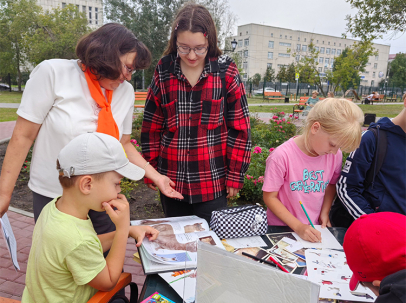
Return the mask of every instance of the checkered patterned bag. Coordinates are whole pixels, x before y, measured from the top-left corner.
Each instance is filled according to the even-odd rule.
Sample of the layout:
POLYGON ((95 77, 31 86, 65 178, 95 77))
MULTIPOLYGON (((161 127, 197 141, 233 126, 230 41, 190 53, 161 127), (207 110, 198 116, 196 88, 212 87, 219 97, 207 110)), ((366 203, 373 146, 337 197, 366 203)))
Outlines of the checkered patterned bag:
POLYGON ((252 236, 262 235, 266 234, 267 228, 267 217, 265 209, 259 205, 246 205, 235 207, 218 209, 218 210, 212 212, 210 224, 211 229, 221 238, 234 238, 252 236))

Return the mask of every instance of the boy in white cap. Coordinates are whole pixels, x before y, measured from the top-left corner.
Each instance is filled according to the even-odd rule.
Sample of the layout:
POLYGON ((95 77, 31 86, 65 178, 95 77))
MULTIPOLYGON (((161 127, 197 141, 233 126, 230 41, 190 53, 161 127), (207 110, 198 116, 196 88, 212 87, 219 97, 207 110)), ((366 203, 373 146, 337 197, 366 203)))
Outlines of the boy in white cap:
POLYGON ((63 194, 45 206, 34 228, 32 245, 28 261, 26 277, 26 286, 23 293, 22 302, 87 302, 97 290, 108 291, 116 285, 123 268, 128 235, 135 238, 139 246, 146 235, 151 240, 157 239, 158 231, 149 226, 130 226, 129 205, 124 195, 119 194, 121 177, 138 180, 144 176, 145 171, 129 162, 120 142, 113 137, 102 133, 88 133, 76 137, 62 149, 58 157, 59 180, 63 188, 63 194), (89 210, 106 211, 116 226, 116 231, 98 237, 88 216, 89 210), (105 259, 102 253, 110 249, 109 255, 105 259))

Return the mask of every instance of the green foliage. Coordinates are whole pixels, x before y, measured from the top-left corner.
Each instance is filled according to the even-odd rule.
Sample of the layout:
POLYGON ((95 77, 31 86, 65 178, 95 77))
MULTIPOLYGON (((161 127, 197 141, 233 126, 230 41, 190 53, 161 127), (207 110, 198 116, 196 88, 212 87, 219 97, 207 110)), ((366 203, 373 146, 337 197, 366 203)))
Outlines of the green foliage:
POLYGON ((277 75, 276 77, 279 81, 284 82, 288 81, 287 80, 287 71, 285 66, 282 66, 279 70, 277 75))
POLYGON ((377 38, 392 31, 393 34, 400 33, 404 33, 406 30, 406 6, 404 0, 384 0, 386 1, 378 0, 375 1, 371 0, 346 0, 350 5, 358 11, 354 16, 348 15, 346 16, 347 24, 347 32, 351 33, 353 36, 362 38, 364 40, 377 38))
POLYGON ((257 73, 253 76, 252 81, 252 83, 256 86, 258 86, 261 80, 261 75, 258 73, 257 73))
POLYGON ((120 183, 121 192, 127 199, 128 200, 132 198, 131 195, 132 192, 138 184, 136 183, 138 182, 125 178, 123 178, 120 183))
POLYGON ((233 53, 228 53, 228 54, 233 60, 237 66, 238 70, 240 74, 243 72, 243 63, 242 56, 237 52, 231 52, 233 53))
POLYGON ((56 8, 51 12, 47 12, 38 16, 37 27, 35 31, 27 40, 31 46, 30 51, 28 54, 29 61, 35 65, 45 60, 54 58, 71 59, 77 58, 75 52, 76 44, 81 37, 90 31, 85 13, 80 13, 75 5, 67 5, 64 9, 56 8))
POLYGON ((292 62, 293 63, 289 64, 286 70, 286 78, 287 82, 291 82, 291 83, 295 82, 295 64, 292 62))
POLYGON ((21 169, 20 174, 23 173, 23 174, 19 176, 22 177, 18 180, 26 180, 29 178, 31 162, 32 158, 33 145, 29 150, 29 151, 25 160, 23 164, 21 169))
POLYGON ((275 79, 275 70, 270 67, 267 67, 266 71, 265 72, 264 77, 263 79, 265 83, 268 82, 273 82, 275 79))
MULTIPOLYGON (((139 142, 138 145, 141 141, 141 131, 143 119, 143 112, 141 113, 135 113, 133 117, 132 132, 131 138, 135 140, 137 141, 135 142, 139 142)), ((137 149, 137 146, 136 147, 137 149)))
POLYGON ((402 88, 406 87, 406 54, 404 53, 398 53, 395 58, 390 64, 389 81, 389 86, 402 87, 402 88))

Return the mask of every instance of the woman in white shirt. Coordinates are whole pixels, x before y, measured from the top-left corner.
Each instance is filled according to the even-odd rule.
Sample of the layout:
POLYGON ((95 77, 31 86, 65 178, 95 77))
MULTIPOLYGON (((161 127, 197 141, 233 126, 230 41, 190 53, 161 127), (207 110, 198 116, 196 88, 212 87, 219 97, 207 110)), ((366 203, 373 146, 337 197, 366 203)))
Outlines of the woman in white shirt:
MULTIPOLYGON (((31 165, 29 186, 33 193, 34 215, 36 220, 43 207, 54 198, 61 195, 62 189, 58 181, 58 172, 56 168, 57 153, 71 140, 82 133, 97 131, 109 134, 120 140, 130 161, 144 169, 148 178, 153 179, 155 183, 164 194, 173 198, 183 198, 180 194, 173 189, 174 184, 169 178, 158 173, 136 150, 130 141, 134 100, 134 89, 128 82, 136 69, 143 69, 149 66, 151 59, 150 52, 142 42, 138 41, 132 32, 120 24, 110 23, 83 37, 78 43, 76 51, 79 60, 54 59, 43 61, 32 72, 26 85, 19 109, 17 122, 4 159, 0 180, 0 217, 7 211, 15 183, 31 145, 35 141, 31 165)), ((95 220, 89 212, 97 233, 109 232, 113 227, 97 217, 95 220), (96 226, 95 221, 98 221, 100 226, 96 226)))

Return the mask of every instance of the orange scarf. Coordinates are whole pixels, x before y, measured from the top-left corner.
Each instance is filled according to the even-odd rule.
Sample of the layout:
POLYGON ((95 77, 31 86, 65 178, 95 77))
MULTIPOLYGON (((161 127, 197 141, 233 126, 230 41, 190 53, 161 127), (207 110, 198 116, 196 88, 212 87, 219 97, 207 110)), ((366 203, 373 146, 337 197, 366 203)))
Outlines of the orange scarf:
MULTIPOLYGON (((105 89, 106 93, 107 101, 101 89, 101 87, 98 81, 92 73, 88 67, 84 72, 86 79, 92 98, 94 99, 101 109, 99 113, 98 119, 98 123, 97 132, 107 134, 112 136, 119 140, 119 132, 118 127, 114 119, 111 108, 111 104, 113 92, 114 91, 105 89)), ((85 68, 83 65, 81 69, 85 68)))

